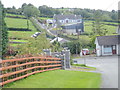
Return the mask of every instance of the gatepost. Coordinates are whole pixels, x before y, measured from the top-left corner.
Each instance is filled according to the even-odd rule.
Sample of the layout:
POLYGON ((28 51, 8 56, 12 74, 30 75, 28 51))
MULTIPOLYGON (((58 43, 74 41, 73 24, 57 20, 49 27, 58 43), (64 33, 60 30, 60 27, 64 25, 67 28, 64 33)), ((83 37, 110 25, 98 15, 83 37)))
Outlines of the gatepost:
POLYGON ((66 65, 65 64, 65 54, 61 55, 59 55, 59 58, 61 58, 62 69, 66 70, 65 69, 66 65))
POLYGON ((68 68, 66 69, 71 68, 70 61, 70 50, 64 50, 63 49, 62 54, 65 54, 65 59, 64 57, 65 62, 64 60, 65 64, 65 68, 68 68))

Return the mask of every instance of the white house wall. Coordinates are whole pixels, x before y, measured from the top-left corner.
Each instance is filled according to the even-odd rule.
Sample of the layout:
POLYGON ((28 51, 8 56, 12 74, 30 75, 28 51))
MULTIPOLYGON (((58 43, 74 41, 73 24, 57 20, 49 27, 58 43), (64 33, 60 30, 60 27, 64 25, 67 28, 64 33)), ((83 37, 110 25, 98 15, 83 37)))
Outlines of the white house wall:
POLYGON ((96 54, 97 56, 101 56, 101 47, 98 43, 97 39, 95 40, 96 48, 96 54))
POLYGON ((101 46, 97 45, 96 50, 96 52, 97 56, 101 56, 101 46))
POLYGON ((76 32, 76 29, 68 29, 66 30, 65 28, 66 33, 73 34, 77 33, 76 32))
POLYGON ((77 23, 78 21, 79 20, 81 21, 78 23, 82 23, 82 19, 79 19, 74 20, 70 19, 65 19, 65 20, 60 20, 58 21, 62 24, 65 24, 67 22, 65 21, 68 20, 68 23, 77 23))

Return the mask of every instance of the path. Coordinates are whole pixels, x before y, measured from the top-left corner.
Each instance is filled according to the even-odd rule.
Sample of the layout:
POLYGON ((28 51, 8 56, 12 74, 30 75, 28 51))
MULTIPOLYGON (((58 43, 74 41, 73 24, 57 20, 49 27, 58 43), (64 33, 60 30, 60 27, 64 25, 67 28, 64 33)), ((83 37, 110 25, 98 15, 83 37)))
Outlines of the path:
MULTIPOLYGON (((92 66, 97 68, 100 72, 102 75, 102 83, 101 88, 118 88, 118 56, 107 56, 103 57, 86 57, 86 63, 88 66, 92 66)), ((75 62, 76 60, 78 64, 84 64, 84 59, 82 58, 80 59, 74 59, 75 62)))
POLYGON ((57 36, 52 33, 49 31, 53 28, 47 29, 48 28, 44 25, 46 24, 42 24, 39 22, 38 21, 36 18, 32 17, 35 21, 36 23, 37 24, 43 29, 45 30, 50 34, 56 37, 57 36))

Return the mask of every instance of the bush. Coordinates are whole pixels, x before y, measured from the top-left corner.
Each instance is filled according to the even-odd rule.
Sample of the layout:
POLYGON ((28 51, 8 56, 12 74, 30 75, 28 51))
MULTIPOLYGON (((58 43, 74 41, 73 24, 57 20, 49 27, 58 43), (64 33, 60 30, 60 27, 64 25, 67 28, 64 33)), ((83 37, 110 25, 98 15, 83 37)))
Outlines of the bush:
POLYGON ((5 52, 5 57, 10 56, 15 56, 17 53, 17 51, 14 47, 10 46, 7 48, 6 54, 5 52))
POLYGON ((79 54, 81 49, 81 43, 78 41, 71 41, 73 42, 68 42, 62 45, 64 47, 68 47, 68 49, 70 49, 71 54, 76 54, 76 50, 77 50, 77 54, 79 54))

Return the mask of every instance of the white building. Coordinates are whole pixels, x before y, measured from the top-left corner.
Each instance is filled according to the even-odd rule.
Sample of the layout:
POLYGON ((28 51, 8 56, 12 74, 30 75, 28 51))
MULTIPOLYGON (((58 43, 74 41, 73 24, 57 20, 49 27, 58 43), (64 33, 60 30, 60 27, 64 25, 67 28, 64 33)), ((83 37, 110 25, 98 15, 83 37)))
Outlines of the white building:
POLYGON ((54 22, 58 25, 56 26, 62 27, 62 30, 67 33, 70 34, 75 34, 79 32, 81 33, 84 32, 84 25, 81 15, 72 15, 74 14, 69 15, 65 15, 61 14, 63 15, 54 15, 53 19, 54 17, 54 22))
POLYGON ((57 37, 55 38, 49 42, 52 43, 55 41, 57 41, 61 44, 66 43, 64 42, 69 42, 69 41, 63 38, 57 37))
POLYGON ((95 41, 96 47, 96 52, 97 56, 101 56, 110 55, 120 55, 120 35, 114 35, 110 36, 98 36, 95 41))

